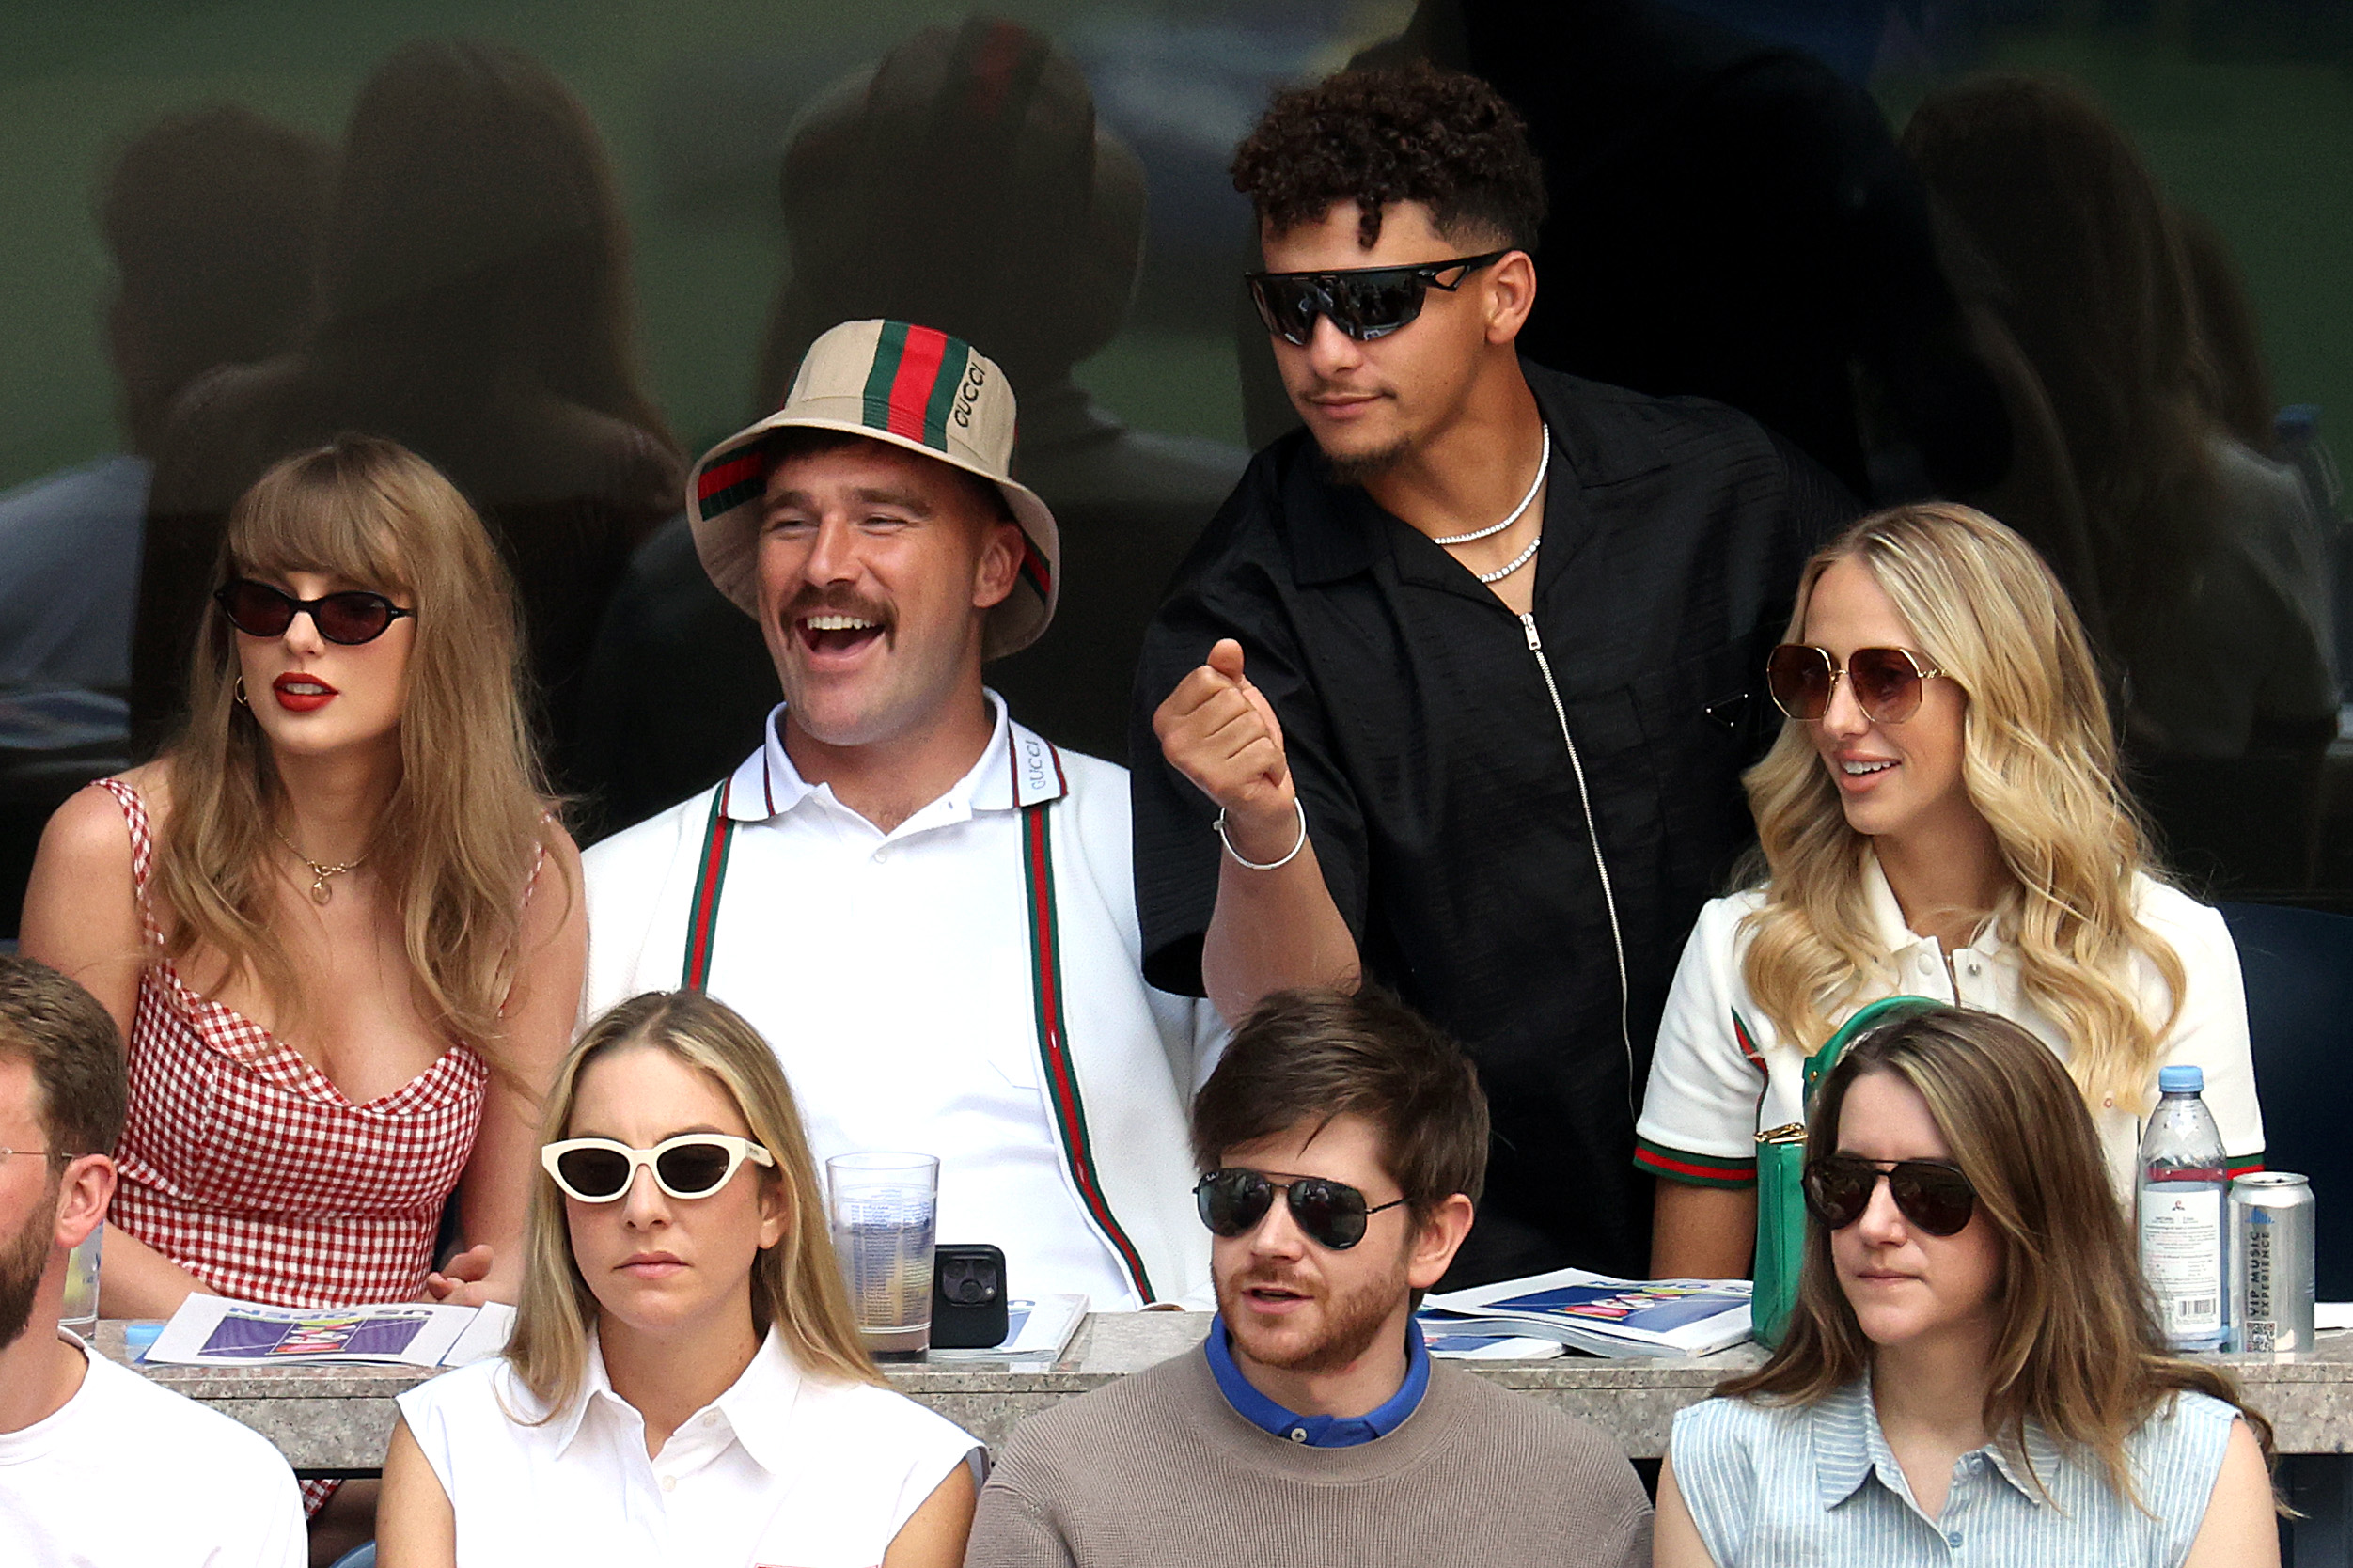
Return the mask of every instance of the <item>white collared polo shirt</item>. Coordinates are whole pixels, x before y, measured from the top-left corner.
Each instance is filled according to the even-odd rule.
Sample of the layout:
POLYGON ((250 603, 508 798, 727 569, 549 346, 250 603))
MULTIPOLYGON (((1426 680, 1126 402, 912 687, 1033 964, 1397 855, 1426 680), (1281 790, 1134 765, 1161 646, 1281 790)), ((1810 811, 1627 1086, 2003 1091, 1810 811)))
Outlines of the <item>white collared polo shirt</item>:
POLYGON ((708 928, 707 988, 763 1033, 787 1072, 815 1159, 863 1150, 916 1151, 941 1158, 938 1241, 1001 1247, 1012 1294, 1080 1294, 1101 1311, 1182 1297, 1207 1281, 1208 1238, 1193 1211, 1185 1112, 1225 1034, 1210 1004, 1153 990, 1140 975, 1124 770, 1055 748, 1013 722, 992 692, 996 729, 976 763, 952 788, 886 833, 800 776, 777 738, 783 708, 772 714, 764 744, 725 783, 593 847, 585 857, 590 950, 584 1019, 641 992, 680 987, 692 929, 708 928), (722 815, 731 823, 715 877, 706 875, 711 829, 722 815), (698 927, 698 887, 715 882, 705 915, 698 927))
POLYGON ((586 1568, 874 1568, 904 1523, 960 1464, 980 1462, 980 1447, 970 1435, 906 1397, 869 1384, 834 1382, 805 1374, 773 1328, 749 1366, 726 1392, 685 1422, 650 1457, 641 1413, 614 1392, 592 1338, 581 1393, 551 1419, 532 1425, 546 1412, 501 1356, 445 1374, 398 1396, 400 1413, 453 1506, 459 1568, 505 1568, 530 1562, 586 1568))
MULTIPOLYGON (((1764 905, 1764 891, 1751 889, 1706 904, 1687 942, 1663 1015, 1637 1133, 1637 1165, 1661 1177, 1694 1184, 1737 1187, 1754 1184, 1756 1132, 1804 1121, 1803 1072, 1806 1056, 1823 1043, 1784 1042, 1748 991, 1743 967, 1749 939, 1746 918, 1764 905)), ((2265 1148, 2240 969, 2234 942, 2220 912, 2143 875, 2136 883, 2136 913, 2147 931, 2172 947, 2185 970, 2186 987, 2171 1029, 2160 1042, 2142 1097, 2112 1096, 2093 1113, 2112 1186, 2129 1203, 2142 1122, 2155 1099, 2157 1069, 2171 1064, 2197 1064, 2234 1175, 2260 1168, 2265 1148)), ((1859 991, 1832 1011, 1833 1026, 1884 996, 1911 995, 1998 1014, 2029 1029, 2065 1062, 2072 1052, 2063 1027, 2023 994, 2016 950, 1989 926, 1948 956, 1937 940, 1910 932, 1881 868, 1866 861, 1865 890, 1882 958, 1859 991)), ((2172 1002, 2153 963, 2137 956, 2132 979, 2147 1017, 2163 1020, 2172 1002)))

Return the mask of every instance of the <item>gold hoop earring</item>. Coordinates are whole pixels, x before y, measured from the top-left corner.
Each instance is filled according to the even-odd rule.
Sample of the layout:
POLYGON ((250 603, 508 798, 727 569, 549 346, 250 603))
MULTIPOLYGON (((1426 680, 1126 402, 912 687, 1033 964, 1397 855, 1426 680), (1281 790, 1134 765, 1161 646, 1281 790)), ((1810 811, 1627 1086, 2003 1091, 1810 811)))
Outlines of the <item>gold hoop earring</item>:
POLYGON ((236 678, 234 689, 234 700, 240 705, 250 706, 245 691, 244 684, 242 676, 236 678))

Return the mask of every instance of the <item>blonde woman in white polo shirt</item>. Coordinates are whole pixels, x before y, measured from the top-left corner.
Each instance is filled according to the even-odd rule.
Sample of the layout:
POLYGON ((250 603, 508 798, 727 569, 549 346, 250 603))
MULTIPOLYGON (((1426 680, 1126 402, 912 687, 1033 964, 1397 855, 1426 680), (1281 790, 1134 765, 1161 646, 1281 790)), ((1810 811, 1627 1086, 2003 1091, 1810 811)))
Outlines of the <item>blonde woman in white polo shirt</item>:
POLYGON ((400 1396, 378 1522, 383 1568, 502 1568, 518 1562, 770 1564, 952 1568, 961 1561, 974 1508, 979 1445, 958 1427, 884 1387, 861 1344, 830 1242, 822 1194, 791 1092, 765 1041, 725 1005, 695 992, 636 996, 598 1019, 571 1052, 549 1096, 541 1176, 531 1197, 525 1284, 514 1335, 504 1356, 445 1375, 400 1396))
POLYGON ((1803 1062, 1846 1016, 1878 996, 1911 993, 2000 1014, 2024 1026, 2064 1061, 2097 1126, 2111 1185, 2128 1200, 2134 1152, 2161 1064, 2198 1064, 2235 1172, 2260 1167, 2264 1145, 2236 952, 2220 914, 2162 881, 2119 776, 2109 713, 2088 640, 2063 589, 2034 550, 2000 524, 1967 507, 1934 502, 1866 517, 1808 564, 1788 640, 1769 660, 1767 683, 1788 718, 1775 747, 1746 777, 1766 876, 1702 910, 1665 1009, 1638 1132, 1637 1164, 1657 1175, 1652 1269, 1658 1277, 1746 1275, 1754 1240, 1756 1134, 1803 1121, 1803 1062))

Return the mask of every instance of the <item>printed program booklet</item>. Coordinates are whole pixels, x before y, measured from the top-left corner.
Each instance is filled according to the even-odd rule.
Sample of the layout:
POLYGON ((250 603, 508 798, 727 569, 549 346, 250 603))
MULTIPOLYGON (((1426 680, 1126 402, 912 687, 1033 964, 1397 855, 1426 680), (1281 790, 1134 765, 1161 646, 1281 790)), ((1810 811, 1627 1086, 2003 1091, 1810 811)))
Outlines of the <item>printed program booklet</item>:
POLYGON ((1422 1322, 1464 1333, 1513 1334, 1546 1340, 1602 1357, 1708 1355, 1751 1338, 1749 1280, 1627 1280, 1570 1268, 1425 1297, 1422 1322))
POLYGON ((385 1364, 429 1368, 461 1366, 502 1351, 513 1321, 513 1308, 494 1303, 480 1308, 426 1303, 387 1303, 335 1309, 280 1308, 214 1295, 190 1294, 142 1357, 149 1363, 218 1366, 385 1364))
POLYGON ((1514 1333, 1506 1325, 1424 1313, 1418 1318, 1430 1354, 1440 1358, 1476 1360, 1510 1360, 1555 1358, 1562 1355, 1566 1347, 1561 1341, 1514 1333))
POLYGON ((965 1349, 933 1349, 928 1353, 928 1360, 996 1362, 1009 1360, 1048 1364, 1061 1359, 1088 1311, 1090 1298, 1082 1294, 1055 1294, 1032 1299, 1014 1299, 1008 1302, 1008 1331, 1006 1339, 995 1347, 965 1349))

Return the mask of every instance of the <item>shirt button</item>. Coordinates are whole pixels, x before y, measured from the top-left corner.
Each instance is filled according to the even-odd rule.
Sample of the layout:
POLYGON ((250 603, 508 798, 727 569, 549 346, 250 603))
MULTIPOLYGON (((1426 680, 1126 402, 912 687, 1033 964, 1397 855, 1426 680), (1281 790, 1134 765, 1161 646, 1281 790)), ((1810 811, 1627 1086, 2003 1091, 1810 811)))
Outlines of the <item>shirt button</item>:
POLYGON ((1963 1540, 1962 1534, 1957 1531, 1947 1533, 1946 1542, 1950 1547, 1958 1548, 1962 1545, 1963 1540))
POLYGON ((1307 1439, 1307 1433, 1303 1427, 1294 1427, 1288 1435, 1290 1440, 1295 1443, 1305 1443, 1307 1439))
POLYGON ((875 851, 873 856, 874 861, 878 863, 887 863, 890 857, 890 852, 888 848, 882 848, 875 851))
POLYGON ((675 1476, 665 1475, 660 1478, 660 1487, 665 1494, 674 1492, 677 1483, 675 1476))

